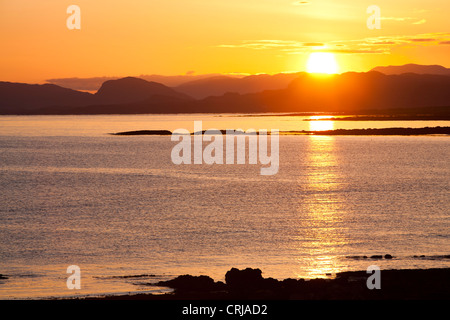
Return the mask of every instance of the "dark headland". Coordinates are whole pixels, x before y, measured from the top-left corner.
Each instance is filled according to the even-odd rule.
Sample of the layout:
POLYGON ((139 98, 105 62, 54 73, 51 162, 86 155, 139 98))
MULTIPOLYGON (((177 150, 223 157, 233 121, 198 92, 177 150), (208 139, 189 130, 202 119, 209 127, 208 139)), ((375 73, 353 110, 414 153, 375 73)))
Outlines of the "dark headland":
POLYGON ((381 289, 368 289, 367 283, 368 279, 372 274, 365 271, 355 271, 338 273, 335 278, 323 279, 292 279, 278 280, 271 278, 264 278, 260 269, 249 268, 242 270, 233 268, 225 274, 225 282, 216 282, 208 276, 199 276, 183 275, 171 280, 148 285, 163 286, 173 288, 174 292, 161 295, 143 294, 116 296, 110 296, 98 298, 85 298, 91 300, 201 300, 420 300, 450 300, 450 268, 430 269, 382 270, 380 274, 381 289))
POLYGON ((112 135, 121 135, 125 136, 132 135, 130 136, 137 135, 171 135, 172 133, 171 131, 165 130, 141 130, 137 131, 130 131, 124 132, 112 133, 112 135))

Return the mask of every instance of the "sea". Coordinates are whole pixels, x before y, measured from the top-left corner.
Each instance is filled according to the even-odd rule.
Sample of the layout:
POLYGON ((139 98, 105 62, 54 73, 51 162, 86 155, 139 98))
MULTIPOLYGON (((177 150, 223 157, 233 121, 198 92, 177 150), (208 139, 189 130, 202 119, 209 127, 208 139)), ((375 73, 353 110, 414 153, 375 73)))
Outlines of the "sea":
POLYGON ((333 278, 338 272, 366 270, 375 264, 382 270, 400 269, 449 268, 450 261, 450 137, 442 135, 418 136, 361 136, 279 135, 279 171, 272 175, 261 175, 262 164, 174 164, 171 154, 177 142, 170 136, 117 136, 110 133, 138 130, 194 130, 194 121, 202 121, 203 129, 280 130, 278 131, 448 126, 450 121, 372 121, 320 120, 329 116, 272 114, 258 115, 234 114, 179 114, 173 115, 5 116, 0 117, 0 299, 46 299, 143 293, 163 294, 171 290, 155 284, 185 274, 210 276, 216 281, 224 281, 226 272, 232 268, 260 268, 265 278, 333 278), (77 266, 80 271, 80 289, 68 288, 69 266, 77 266))

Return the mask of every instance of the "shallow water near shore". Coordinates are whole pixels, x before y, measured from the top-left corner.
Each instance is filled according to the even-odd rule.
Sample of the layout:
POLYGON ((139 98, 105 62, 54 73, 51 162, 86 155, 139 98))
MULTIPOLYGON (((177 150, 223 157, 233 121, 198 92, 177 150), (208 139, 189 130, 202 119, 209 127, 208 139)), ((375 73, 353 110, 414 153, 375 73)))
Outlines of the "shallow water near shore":
MULTIPOLYGON (((142 129, 172 130, 194 124, 188 116, 149 116, 136 125, 132 117, 57 117, 53 119, 60 124, 46 130, 50 117, 1 117, 1 122, 16 121, 0 130, 0 191, 3 197, 0 212, 0 273, 8 278, 0 280, 0 298, 29 298, 150 291, 161 294, 168 290, 145 285, 175 277, 181 274, 208 275, 220 281, 230 268, 260 268, 265 276, 279 279, 325 277, 341 271, 364 270, 371 265, 378 265, 382 269, 401 269, 450 267, 450 195, 449 136, 380 137, 364 136, 280 136, 280 167, 275 176, 260 176, 261 165, 174 165, 170 157, 174 142, 167 136, 111 136, 106 133, 142 129), (81 268, 82 290, 68 290, 66 268, 76 264, 81 268), (391 254, 393 259, 370 258, 370 256, 391 254)), ((245 116, 234 127, 230 117, 208 117, 203 128, 245 128, 245 116)), ((280 130, 309 130, 309 121, 298 125, 289 117, 279 117, 278 124, 286 122, 280 130)), ((250 127, 273 129, 265 119, 261 122, 247 122, 250 127)), ((385 122, 380 125, 363 122, 364 127, 387 127, 385 122)), ((353 120, 352 128, 364 128, 353 120)), ((443 125, 428 121, 425 126, 443 125)))

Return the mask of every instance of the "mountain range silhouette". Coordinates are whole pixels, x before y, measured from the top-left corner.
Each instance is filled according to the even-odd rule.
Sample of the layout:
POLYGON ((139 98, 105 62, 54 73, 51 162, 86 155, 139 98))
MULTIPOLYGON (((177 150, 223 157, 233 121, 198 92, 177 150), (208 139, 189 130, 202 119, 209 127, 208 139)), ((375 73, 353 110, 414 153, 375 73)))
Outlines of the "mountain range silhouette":
POLYGON ((333 75, 316 75, 303 72, 298 73, 241 77, 214 76, 184 83, 172 88, 157 82, 131 77, 105 81, 95 94, 61 87, 54 84, 32 84, 0 82, 0 114, 130 114, 153 113, 236 113, 289 112, 353 112, 357 111, 408 108, 441 107, 450 106, 450 75, 442 74, 446 67, 407 65, 406 66, 374 68, 386 72, 372 71, 362 73, 350 72, 333 75), (418 73, 410 73, 413 68, 418 73))
POLYGON ((373 68, 371 71, 375 71, 383 73, 388 75, 408 73, 425 74, 446 75, 450 75, 450 68, 446 68, 442 66, 438 65, 427 65, 409 64, 399 66, 381 66, 373 68))

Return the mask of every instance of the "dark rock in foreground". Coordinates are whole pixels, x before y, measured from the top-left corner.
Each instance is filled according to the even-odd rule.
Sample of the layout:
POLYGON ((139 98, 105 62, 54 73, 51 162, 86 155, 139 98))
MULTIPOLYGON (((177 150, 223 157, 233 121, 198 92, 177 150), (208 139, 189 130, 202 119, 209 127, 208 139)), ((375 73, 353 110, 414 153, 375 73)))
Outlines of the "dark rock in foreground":
POLYGON ((206 292, 215 291, 224 289, 225 285, 221 282, 216 282, 211 278, 207 276, 200 276, 182 275, 174 279, 166 281, 162 281, 158 282, 157 286, 163 286, 167 287, 174 288, 179 292, 191 292, 189 291, 206 292))
POLYGON ((450 300, 450 268, 439 269, 381 270, 381 289, 368 289, 367 280, 373 274, 363 271, 338 273, 334 279, 314 279, 310 280, 298 279, 292 279, 278 280, 270 278, 263 278, 261 270, 248 268, 244 270, 233 268, 225 274, 226 283, 216 282, 208 276, 198 276, 184 275, 171 280, 157 283, 156 286, 167 286, 174 289, 174 293, 161 295, 141 294, 125 296, 104 297, 100 299, 139 300, 419 300, 450 300))

